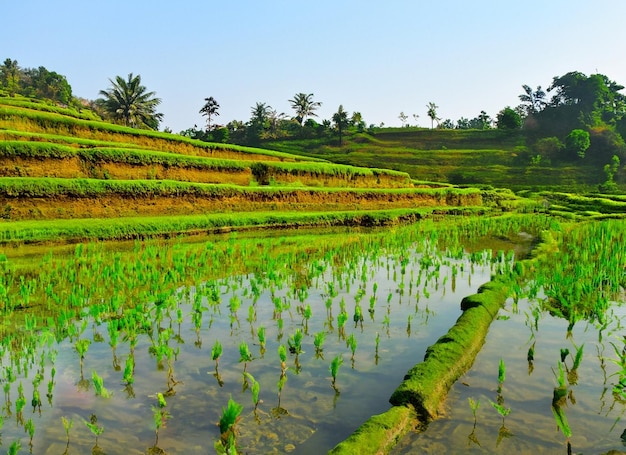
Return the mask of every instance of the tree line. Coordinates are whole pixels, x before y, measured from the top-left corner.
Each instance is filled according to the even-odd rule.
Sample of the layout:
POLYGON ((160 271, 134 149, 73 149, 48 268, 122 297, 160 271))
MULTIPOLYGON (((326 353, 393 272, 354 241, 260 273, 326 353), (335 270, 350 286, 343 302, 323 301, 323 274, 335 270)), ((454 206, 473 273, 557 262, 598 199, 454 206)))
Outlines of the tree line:
MULTIPOLYGON (((626 96, 621 93, 624 87, 601 74, 588 75, 575 71, 554 78, 546 90, 523 85, 519 105, 504 107, 493 120, 484 110, 472 119, 462 117, 455 122, 450 119, 440 119, 438 113, 439 106, 430 101, 425 107, 431 128, 448 129, 498 129, 506 132, 522 131, 526 138, 526 158, 533 164, 548 163, 555 160, 570 160, 591 159, 614 166, 613 155, 618 161, 626 159, 626 96)), ((203 128, 195 125, 178 134, 204 141, 256 145, 268 140, 321 138, 336 140, 341 147, 347 133, 374 132, 385 124, 367 126, 360 112, 348 113, 341 104, 331 118, 317 121, 317 112, 322 104, 312 93, 300 92, 288 100, 293 111, 292 115, 279 112, 267 103, 258 102, 250 108, 250 118, 246 120, 232 120, 225 124, 217 124, 220 106, 213 96, 205 98, 198 112, 207 119, 203 128)), ((10 96, 17 95, 47 99, 63 105, 91 109, 105 120, 137 128, 158 129, 164 115, 157 110, 162 100, 144 86, 139 75, 130 74, 125 78, 118 76, 109 80, 109 87, 100 91, 98 100, 88 100, 74 97, 70 85, 64 76, 44 68, 21 68, 16 60, 6 59, 0 67, 0 91, 10 96)), ((404 128, 409 126, 408 115, 401 111, 399 118, 404 128)), ((412 114, 416 121, 419 114, 412 114)))

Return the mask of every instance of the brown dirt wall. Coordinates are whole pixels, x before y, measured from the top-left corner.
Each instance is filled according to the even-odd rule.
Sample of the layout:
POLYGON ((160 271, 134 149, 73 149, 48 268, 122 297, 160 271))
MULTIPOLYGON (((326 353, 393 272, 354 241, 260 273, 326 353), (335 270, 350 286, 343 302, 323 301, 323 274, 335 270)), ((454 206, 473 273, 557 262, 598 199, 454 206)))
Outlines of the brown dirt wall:
POLYGON ((414 193, 396 195, 384 193, 378 194, 370 193, 362 194, 350 191, 333 193, 308 191, 291 192, 251 193, 246 196, 234 195, 215 197, 147 197, 125 198, 118 195, 107 195, 96 198, 57 197, 53 198, 18 198, 0 197, 0 212, 3 218, 12 220, 130 217, 131 216, 184 215, 241 211, 323 211, 368 210, 444 206, 482 206, 482 197, 476 194, 451 199, 445 196, 414 193))

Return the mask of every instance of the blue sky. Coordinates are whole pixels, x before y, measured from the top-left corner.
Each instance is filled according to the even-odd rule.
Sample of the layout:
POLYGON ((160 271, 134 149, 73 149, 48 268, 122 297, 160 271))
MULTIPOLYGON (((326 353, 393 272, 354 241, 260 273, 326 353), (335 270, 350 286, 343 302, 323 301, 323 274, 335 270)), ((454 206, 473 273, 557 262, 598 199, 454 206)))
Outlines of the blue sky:
POLYGON ((515 0, 448 0, 432 1, 410 0, 328 0, 310 1, 288 0, 193 1, 135 0, 5 0, 1 6, 0 59, 16 59, 22 68, 43 66, 66 76, 75 95, 94 100, 116 75, 140 74, 144 85, 162 99, 163 126, 177 132, 205 121, 198 112, 206 97, 213 96, 221 106, 216 122, 224 124, 233 119, 247 121, 256 102, 266 102, 278 111, 293 115, 288 100, 298 92, 311 93, 322 103, 318 120, 330 118, 341 103, 349 113, 360 111, 367 124, 400 126, 399 113, 407 113, 410 123, 430 126, 426 105, 434 101, 442 118, 476 117, 482 109, 494 118, 501 108, 518 105, 523 84, 548 88, 553 78, 575 70, 589 75, 598 72, 626 86, 626 0, 515 0))

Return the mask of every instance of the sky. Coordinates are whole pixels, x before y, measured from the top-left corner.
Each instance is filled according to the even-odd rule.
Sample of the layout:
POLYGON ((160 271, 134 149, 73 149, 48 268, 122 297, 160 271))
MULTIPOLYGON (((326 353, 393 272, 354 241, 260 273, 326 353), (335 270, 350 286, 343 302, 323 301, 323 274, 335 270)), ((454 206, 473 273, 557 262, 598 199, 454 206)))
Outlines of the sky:
POLYGON ((147 89, 163 100, 158 109, 164 116, 161 128, 168 127, 177 132, 206 123, 199 111, 207 97, 214 97, 221 107, 213 121, 223 125, 232 120, 249 121, 254 104, 264 102, 288 116, 295 114, 288 101, 297 93, 312 93, 314 100, 322 103, 316 120, 330 119, 341 104, 348 113, 359 111, 368 125, 401 126, 400 111, 408 115, 410 125, 430 126, 426 105, 432 101, 438 106, 437 115, 443 119, 475 118, 483 110, 494 118, 501 109, 518 105, 523 85, 548 87, 554 78, 576 70, 587 75, 601 73, 626 86, 626 0, 441 0, 437 1, 407 0, 243 0, 235 1, 201 0, 1 0, 0 59, 12 58, 23 68, 45 67, 67 77, 75 96, 95 100, 116 76, 139 75, 147 89))

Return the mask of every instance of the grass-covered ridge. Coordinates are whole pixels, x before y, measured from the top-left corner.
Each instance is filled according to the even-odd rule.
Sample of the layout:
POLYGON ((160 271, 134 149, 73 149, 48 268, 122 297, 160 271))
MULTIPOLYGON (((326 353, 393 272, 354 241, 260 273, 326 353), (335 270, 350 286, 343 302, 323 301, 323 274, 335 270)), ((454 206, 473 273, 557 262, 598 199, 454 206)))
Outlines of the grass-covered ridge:
POLYGON ((84 137, 92 139, 115 142, 128 142, 140 145, 156 147, 157 150, 167 150, 177 153, 184 153, 192 155, 205 155, 218 154, 223 151, 238 153, 243 158, 263 156, 268 159, 298 161, 296 160, 318 161, 313 158, 305 158, 295 155, 229 144, 223 144, 207 143, 168 133, 149 130, 141 130, 94 120, 86 120, 56 113, 9 106, 3 105, 0 97, 0 129, 5 129, 59 135, 84 137))

